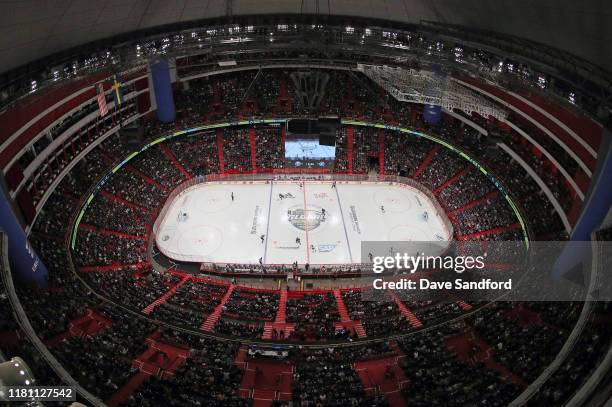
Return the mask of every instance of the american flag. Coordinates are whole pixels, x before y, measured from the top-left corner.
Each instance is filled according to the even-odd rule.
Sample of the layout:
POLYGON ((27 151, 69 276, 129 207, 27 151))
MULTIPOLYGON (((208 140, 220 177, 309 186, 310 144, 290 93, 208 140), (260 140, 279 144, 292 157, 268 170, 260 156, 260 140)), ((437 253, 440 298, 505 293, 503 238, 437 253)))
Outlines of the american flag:
POLYGON ((106 101, 103 85, 102 83, 98 83, 97 85, 96 83, 97 100, 101 117, 105 116, 108 112, 108 109, 106 101))

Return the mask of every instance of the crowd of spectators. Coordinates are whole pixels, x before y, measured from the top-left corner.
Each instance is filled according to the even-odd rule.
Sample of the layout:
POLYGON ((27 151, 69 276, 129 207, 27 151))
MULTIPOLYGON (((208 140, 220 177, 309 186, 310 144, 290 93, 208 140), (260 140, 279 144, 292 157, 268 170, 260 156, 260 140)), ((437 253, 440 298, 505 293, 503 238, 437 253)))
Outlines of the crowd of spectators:
POLYGON ((457 221, 454 225, 456 235, 463 235, 492 229, 499 227, 507 226, 516 223, 516 218, 510 207, 505 205, 504 198, 498 196, 489 198, 468 209, 455 213, 453 217, 457 221))
POLYGON ((224 306, 224 315, 234 317, 238 319, 263 320, 273 320, 277 313, 279 302, 279 292, 253 291, 238 287, 233 292, 224 306))
POLYGON ((385 173, 397 174, 398 175, 412 177, 423 162, 429 151, 434 147, 432 143, 425 139, 421 138, 414 138, 404 134, 387 131, 385 133, 385 173))
POLYGON ((5 360, 9 360, 14 357, 18 357, 25 361, 33 375, 35 379, 34 385, 57 386, 61 386, 62 382, 48 364, 44 357, 40 352, 33 344, 22 329, 16 317, 9 299, 9 295, 0 278, 0 355, 5 360))
POLYGON ((454 176, 459 171, 465 168, 468 164, 456 154, 448 150, 439 147, 431 160, 428 164, 415 179, 432 191, 441 186, 447 180, 454 176))
POLYGON ((287 321, 294 324, 294 330, 291 334, 290 339, 296 339, 301 341, 312 340, 317 340, 317 341, 336 338, 335 322, 340 321, 335 298, 331 292, 327 292, 320 294, 307 294, 299 298, 291 298, 287 300, 286 309, 287 321))
POLYGON ((412 310, 418 319, 425 325, 433 325, 445 320, 448 320, 463 313, 463 309, 456 302, 449 299, 443 300, 431 300, 415 302, 411 302, 407 304, 410 310, 412 310))
POLYGON ((66 226, 70 221, 73 214, 72 212, 76 209, 76 202, 58 192, 51 195, 47 201, 39 214, 36 225, 36 232, 40 235, 60 237, 66 232, 66 226))
POLYGON ((179 287, 174 294, 169 297, 166 301, 155 308, 151 315, 156 318, 183 327, 188 327, 192 329, 199 329, 206 318, 215 308, 220 302, 221 298, 226 290, 226 286, 189 281, 179 287))
POLYGON ((103 190, 129 202, 140 206, 144 206, 151 210, 157 208, 166 194, 159 187, 148 182, 131 171, 127 170, 118 172, 103 186, 103 190))
POLYGON ((236 338, 236 337, 256 340, 261 338, 264 331, 264 327, 262 323, 244 323, 240 321, 220 318, 215 325, 214 331, 226 336, 236 338))
POLYGON ((107 266, 116 263, 138 264, 146 261, 146 254, 147 246, 145 240, 139 239, 125 238, 102 234, 81 228, 78 233, 77 238, 77 247, 74 255, 76 262, 79 266, 107 266))
MULTIPOLYGON (((96 298, 70 270, 63 239, 81 197, 113 162, 126 156, 129 148, 119 136, 112 136, 81 160, 50 196, 32 228, 31 242, 50 271, 50 288, 19 287, 19 295, 35 330, 46 341, 66 332, 70 322, 92 308, 113 322, 111 326, 90 337, 69 337, 50 349, 84 387, 106 400, 137 372, 130 362, 146 348, 146 338, 160 327, 96 298)), ((473 331, 494 348, 496 361, 531 382, 556 354, 576 320, 578 306, 528 304, 546 323, 527 327, 506 316, 507 305, 498 305, 467 320, 404 337, 397 343, 406 356, 403 366, 411 384, 402 392, 409 405, 505 405, 520 393, 519 387, 480 362, 465 363, 444 345, 450 339, 473 331)), ((242 373, 234 362, 239 344, 172 329, 172 324, 197 333, 208 315, 214 310, 227 290, 225 286, 189 280, 149 314, 164 325, 160 339, 191 348, 187 361, 171 377, 150 377, 130 397, 127 405, 193 404, 241 406, 251 402, 237 396, 242 373)), ((146 240, 120 237, 81 227, 73 255, 79 267, 123 264, 115 270, 79 274, 97 293, 138 313, 180 282, 180 276, 160 273, 146 263, 146 240)), ((185 178, 159 146, 153 146, 112 176, 89 206, 82 221, 100 228, 144 237, 152 215, 172 188, 185 178), (138 174, 143 174, 165 188, 153 184, 138 174)), ((384 398, 367 396, 352 364, 361 358, 385 355, 390 348, 383 340, 375 344, 344 349, 337 347, 304 350, 291 357, 295 364, 293 402, 298 405, 386 405, 384 398)), ((251 103, 260 112, 292 113, 290 74, 264 70, 235 78, 219 78, 192 83, 176 95, 179 116, 193 120, 233 118, 246 112, 240 101, 251 103)), ((478 154, 520 200, 536 235, 561 233, 560 221, 534 181, 506 154, 489 152, 467 141, 473 135, 466 131, 458 132, 458 123, 446 122, 425 129, 478 154)), ((225 169, 250 171, 251 153, 248 129, 230 129, 175 138, 165 144, 180 164, 194 176, 219 172, 217 137, 222 138, 225 169)), ((399 105, 370 86, 362 86, 359 75, 333 72, 319 112, 377 120, 390 115, 401 124, 423 127, 423 123, 411 121, 411 106, 399 105)), ((601 328, 609 306, 601 304, 579 341, 579 346, 556 375, 535 395, 535 403, 550 404, 565 400, 608 349, 611 333, 601 328)), ((257 292, 236 288, 213 329, 217 334, 248 339, 261 338, 264 322, 275 318, 279 301, 277 292, 257 292)), ((329 291, 287 300, 287 322, 295 325, 291 341, 337 340, 336 324, 339 320, 335 297, 329 291)), ((352 321, 361 321, 369 338, 410 330, 410 325, 388 294, 365 302, 360 291, 345 290, 341 295, 352 321)), ((412 176, 435 145, 423 138, 404 140, 406 136, 384 129, 385 172, 412 176)), ((517 223, 505 200, 496 195, 471 208, 454 214, 457 233, 466 234, 517 223)), ((493 191, 489 179, 473 168, 437 194, 448 209, 456 209, 493 191)), ((441 147, 416 179, 434 190, 465 167, 466 163, 441 147)), ((353 171, 367 172, 371 157, 379 157, 380 131, 355 127, 354 132, 353 171)), ((257 166, 275 169, 283 150, 276 129, 257 129, 255 133, 257 166)), ((433 325, 462 313, 455 301, 424 303, 404 302, 423 323, 433 325)), ((339 133, 337 171, 348 169, 345 129, 339 133)), ((152 138, 170 130, 172 126, 148 125, 146 135, 152 138)), ((511 232, 502 238, 516 238, 511 232)), ((6 321, 0 327, 11 328, 6 321)))
POLYGON ((201 118, 205 117, 213 120, 217 118, 223 113, 219 109, 219 103, 220 97, 217 93, 217 100, 215 100, 215 95, 214 84, 209 77, 203 77, 185 83, 179 93, 180 97, 175 97, 175 105, 177 112, 177 116, 182 117, 197 117, 201 118))
POLYGON ((126 268, 107 273, 103 272, 99 273, 82 273, 82 277, 87 280, 91 286, 96 287, 96 291, 105 297, 115 302, 127 307, 136 312, 142 311, 180 281, 180 279, 177 275, 169 273, 161 273, 152 268, 149 264, 144 267, 138 268, 126 268))
POLYGON ((137 371, 130 362, 147 348, 145 341, 146 336, 153 331, 154 326, 143 319, 135 318, 109 306, 97 309, 101 314, 110 318, 114 322, 111 326, 92 336, 72 337, 51 348, 52 352, 77 381, 84 387, 93 391, 103 400, 110 398, 137 371))
POLYGON ((348 141, 347 132, 349 128, 348 126, 344 126, 341 130, 337 132, 335 143, 336 148, 334 166, 334 171, 339 172, 344 172, 348 171, 348 141))
POLYGON ((130 395, 126 403, 129 406, 158 406, 162 404, 170 406, 184 406, 188 405, 246 407, 252 405, 252 400, 239 397, 238 390, 243 373, 233 362, 239 347, 236 343, 209 339, 171 330, 164 330, 162 337, 166 340, 190 348, 189 358, 171 376, 162 378, 152 376, 130 395))
POLYGON ((256 155, 256 164, 259 169, 267 170, 280 168, 284 168, 284 146, 281 141, 281 131, 280 127, 258 127, 255 129, 256 155))
MULTIPOLYGON (((548 405, 556 405, 564 403, 576 390, 577 386, 587 380, 609 350, 612 343, 612 330, 609 324, 604 322, 611 311, 611 302, 596 302, 593 313, 561 367, 539 388, 537 392, 529 401, 529 406, 548 405)), ((575 307, 579 310, 582 307, 575 307)))
POLYGON ((503 378, 488 368, 481 362, 471 362, 461 361, 453 352, 446 348, 445 343, 450 339, 464 334, 469 327, 462 322, 458 322, 428 331, 428 335, 412 335, 398 341, 406 356, 401 365, 410 382, 410 386, 402 391, 404 398, 408 404, 420 407, 436 405, 461 406, 472 405, 504 406, 509 404, 520 392, 520 388, 515 384, 503 378))
POLYGON ((167 144, 173 155, 186 170, 193 176, 215 174, 220 172, 218 153, 218 149, 216 143, 216 136, 215 132, 206 132, 202 133, 196 133, 187 137, 179 137, 171 139, 167 144))
POLYGON ((365 318, 393 317, 399 314, 399 310, 396 304, 387 291, 370 289, 366 291, 356 290, 346 290, 342 292, 343 300, 347 308, 349 315, 352 320, 361 320, 365 318))
POLYGON ((261 70, 254 84, 250 90, 249 96, 258 103, 259 111, 254 115, 259 115, 265 112, 281 113, 281 110, 285 109, 288 106, 278 106, 281 95, 281 82, 286 89, 286 87, 288 76, 286 72, 271 70, 261 70))
MULTIPOLYGON (((48 189, 67 166, 81 153, 97 139, 104 136, 114 128, 118 127, 120 121, 124 121, 136 115, 136 104, 127 102, 120 110, 113 109, 101 120, 96 114, 90 115, 90 110, 94 104, 74 113, 52 128, 49 133, 39 139, 34 145, 34 149, 38 155, 55 140, 66 135, 80 120, 88 116, 89 118, 86 124, 74 131, 71 137, 72 142, 65 142, 55 149, 44 162, 39 164, 35 169, 31 183, 27 184, 27 188, 35 205, 39 203, 48 189)), ((20 161, 25 168, 34 161, 34 155, 25 153, 20 161)))
POLYGON ((572 191, 568 186, 567 182, 552 163, 538 151, 537 153, 533 150, 533 146, 528 146, 522 137, 519 141, 517 136, 508 138, 506 143, 515 152, 521 156, 545 183, 562 207, 565 212, 569 212, 572 206, 572 191))
POLYGON ((357 406, 363 405, 372 406, 384 406, 388 405, 385 399, 381 397, 372 397, 367 395, 355 371, 352 366, 352 362, 355 355, 350 352, 338 352, 333 347, 317 350, 311 350, 304 353, 296 367, 294 374, 293 401, 295 405, 302 406, 318 405, 333 406, 344 406, 348 405, 357 406))
POLYGON ((141 237, 145 237, 150 215, 141 208, 122 205, 118 205, 107 197, 101 196, 91 202, 83 219, 84 223, 96 226, 104 229, 121 232, 141 237))
MULTIPOLYGON (((103 156, 100 149, 96 148, 89 152, 82 160, 77 162, 73 170, 68 173, 60 185, 66 191, 63 191, 65 195, 73 197, 75 200, 79 200, 87 191, 89 187, 99 180, 102 175, 108 170, 108 163, 103 156)), ((115 137, 112 137, 103 144, 106 146, 119 141, 115 137)))
POLYGON ((162 151, 158 144, 147 149, 132 160, 129 164, 147 176, 156 181, 164 187, 170 189, 175 187, 186 179, 179 170, 173 165, 162 151))
POLYGON ((508 311, 512 303, 497 303, 493 306, 487 307, 473 319, 472 325, 481 338, 491 345, 495 351, 495 358, 514 373, 518 375, 527 382, 535 380, 544 368, 550 364, 561 348, 569 332, 565 329, 544 322, 536 324, 522 324, 503 314, 508 311), (529 342, 522 341, 526 337, 530 338, 529 342))
POLYGON ((250 172, 252 168, 251 165, 251 150, 249 132, 249 128, 232 128, 223 130, 223 154, 226 171, 245 172, 250 172))
MULTIPOLYGON (((479 149, 483 159, 488 160, 491 155, 468 142, 474 130, 453 119, 443 121, 438 125, 431 126, 421 122, 420 113, 414 115, 415 105, 399 103, 360 74, 332 70, 325 72, 330 78, 326 85, 324 101, 318 114, 337 114, 347 117, 356 117, 374 120, 388 116, 387 112, 392 112, 393 119, 399 124, 425 128, 444 138, 466 147, 479 149)), ((264 69, 196 79, 186 84, 177 92, 176 101, 179 114, 186 109, 210 108, 218 109, 217 105, 222 105, 226 117, 236 117, 241 110, 240 103, 249 100, 253 101, 261 115, 275 110, 280 99, 291 99, 295 85, 291 79, 291 71, 264 69)), ((186 167, 196 166, 194 174, 216 172, 218 165, 214 143, 202 141, 197 134, 193 143, 186 143, 187 138, 177 138, 168 144, 179 161, 186 167), (182 143, 199 145, 202 150, 189 151, 189 148, 174 148, 174 146, 185 147, 182 143)), ((416 169, 429 149, 420 149, 421 143, 411 146, 385 131, 386 146, 385 167, 386 172, 408 174, 416 169)), ((182 178, 173 165, 165 165, 156 168, 153 164, 162 155, 159 149, 151 149, 131 164, 135 167, 147 171, 149 176, 167 186, 174 185, 182 178)), ((376 155, 379 148, 378 134, 360 134, 369 130, 356 130, 353 153, 354 171, 367 171, 369 157, 376 155)), ((250 162, 248 137, 236 137, 230 134, 225 137, 228 145, 225 164, 228 170, 247 170, 250 162)), ((530 162, 547 182, 567 210, 572 202, 566 198, 566 186, 552 178, 545 163, 533 161, 538 159, 534 158, 530 162)), ((533 212, 532 207, 539 212, 546 212, 546 218, 554 223, 555 228, 542 228, 548 231, 562 232, 558 221, 545 197, 527 194, 529 210, 524 212, 533 212)), ((450 165, 454 161, 441 158, 423 170, 421 176, 433 182, 443 182, 453 168, 444 170, 443 165, 450 165), (443 171, 440 175, 428 173, 443 171)), ((125 142, 117 142, 119 137, 111 137, 115 140, 102 148, 114 159, 124 155, 125 142)), ((513 171, 503 171, 499 177, 508 178, 521 174, 520 183, 526 183, 524 170, 515 166, 513 171)), ((268 160, 263 166, 267 166, 271 162, 275 167, 279 165, 273 155, 265 154, 256 149, 257 161, 268 160)), ((469 119, 488 129, 494 126, 489 122, 473 114, 469 119)), ((515 137, 508 137, 505 141, 524 156, 521 143, 516 143, 515 137)), ((336 164, 336 169, 341 171, 347 168, 341 157, 336 164)), ((168 126, 159 126, 153 131, 147 126, 146 137, 168 126)), ((553 143, 549 142, 544 146, 556 154, 553 143)), ((209 119, 206 112, 201 112, 199 121, 209 119)), ((483 187, 483 182, 468 186, 483 187)), ((99 153, 95 152, 89 153, 92 159, 99 153)), ((529 126, 517 119, 521 127, 529 126)), ((343 134, 337 143, 342 146, 343 134)), ((272 151, 283 156, 278 148, 272 151)), ((128 185, 133 183, 127 180, 121 184, 128 185)), ((559 159, 565 166, 567 160, 559 159)), ((529 133, 537 131, 529 127, 529 133)), ((142 192, 139 196, 151 196, 142 192)), ((530 157, 536 156, 527 151, 530 157)))
POLYGON ((370 169, 370 164, 369 160, 371 157, 377 158, 379 153, 378 130, 372 128, 354 127, 353 130, 354 135, 353 150, 353 173, 367 173, 370 169))
POLYGON ((508 155, 500 154, 488 161, 489 166, 505 183, 513 194, 520 202, 523 209, 523 214, 527 217, 527 221, 531 228, 536 239, 543 240, 563 240, 567 238, 564 228, 550 201, 545 197, 543 192, 536 183, 522 168, 519 164, 508 155))
POLYGON ((449 210, 455 210, 476 200, 485 197, 496 190, 492 183, 481 173, 473 169, 472 169, 453 183, 442 190, 438 195, 439 199, 444 202, 449 210))

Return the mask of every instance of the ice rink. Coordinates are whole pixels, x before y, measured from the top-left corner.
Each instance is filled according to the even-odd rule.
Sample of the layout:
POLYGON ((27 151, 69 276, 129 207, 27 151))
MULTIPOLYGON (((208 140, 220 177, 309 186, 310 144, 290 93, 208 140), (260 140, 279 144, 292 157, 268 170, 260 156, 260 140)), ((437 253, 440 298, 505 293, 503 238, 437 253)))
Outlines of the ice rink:
POLYGON ((156 240, 158 248, 167 256, 176 260, 200 262, 243 263, 259 263, 260 259, 266 264, 289 264, 294 262, 316 264, 361 263, 361 241, 449 241, 450 234, 429 198, 419 191, 404 184, 367 182, 337 182, 335 189, 329 181, 247 181, 198 184, 183 191, 169 203, 163 219, 159 220, 156 240), (428 218, 424 218, 424 212, 428 212, 428 218))

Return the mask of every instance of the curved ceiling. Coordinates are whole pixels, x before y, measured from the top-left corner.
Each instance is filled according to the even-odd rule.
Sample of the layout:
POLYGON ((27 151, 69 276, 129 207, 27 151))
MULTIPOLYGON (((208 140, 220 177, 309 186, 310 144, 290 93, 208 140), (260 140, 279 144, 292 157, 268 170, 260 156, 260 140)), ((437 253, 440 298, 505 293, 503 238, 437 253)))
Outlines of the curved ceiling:
POLYGON ((612 17, 612 2, 603 0, 358 0, 88 0, 0 0, 0 73, 60 51, 97 40, 133 31, 179 22, 226 16, 230 8, 233 15, 274 14, 316 14, 328 14, 376 18, 411 23, 427 20, 460 25, 518 36, 564 50, 590 61, 612 72, 612 53, 609 48, 612 41, 612 25, 608 24, 612 17))

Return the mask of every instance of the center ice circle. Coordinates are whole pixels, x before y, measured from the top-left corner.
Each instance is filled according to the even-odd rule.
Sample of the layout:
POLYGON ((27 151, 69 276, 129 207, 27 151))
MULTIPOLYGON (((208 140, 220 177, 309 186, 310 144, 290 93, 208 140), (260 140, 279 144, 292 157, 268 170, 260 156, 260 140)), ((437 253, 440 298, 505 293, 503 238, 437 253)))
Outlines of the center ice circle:
POLYGON ((295 228, 301 231, 313 231, 324 225, 327 220, 327 211, 319 205, 308 205, 305 210, 303 205, 294 205, 288 209, 287 214, 288 221, 295 228))

